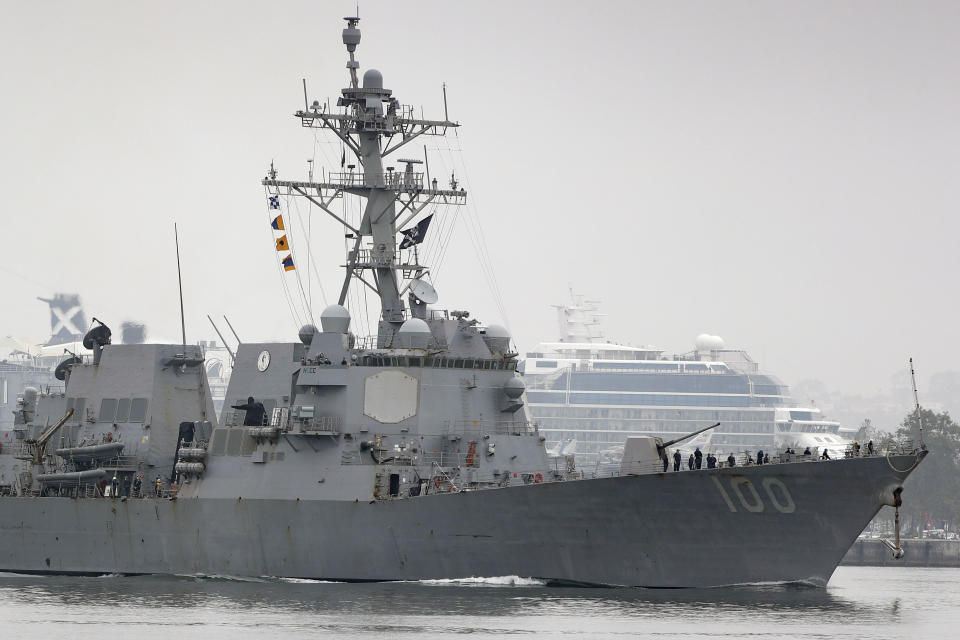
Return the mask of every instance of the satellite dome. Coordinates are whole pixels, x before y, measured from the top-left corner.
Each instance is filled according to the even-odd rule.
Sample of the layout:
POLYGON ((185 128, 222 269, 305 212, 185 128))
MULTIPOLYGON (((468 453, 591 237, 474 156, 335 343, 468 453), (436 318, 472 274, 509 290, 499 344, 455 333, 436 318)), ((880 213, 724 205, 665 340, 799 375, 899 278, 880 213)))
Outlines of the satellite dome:
POLYGON ((409 318, 400 326, 399 333, 407 334, 430 333, 429 325, 423 319, 417 318, 409 318))
POLYGON ((695 344, 697 351, 709 351, 720 350, 724 348, 725 344, 722 338, 719 336, 704 333, 696 337, 695 344))
POLYGON ((506 395, 511 399, 516 399, 520 397, 525 390, 525 385, 523 381, 520 377, 511 377, 503 388, 506 395))
POLYGON ((301 342, 305 345, 310 345, 314 336, 316 333, 316 327, 312 324, 306 324, 301 327, 298 334, 301 342))
POLYGON ((369 69, 364 72, 362 83, 363 88, 376 89, 383 89, 383 78, 381 72, 375 69, 369 69))
POLYGON ((509 349, 511 336, 508 330, 501 325, 491 324, 486 327, 483 334, 483 338, 487 346, 492 352, 499 353, 506 353, 509 349))
POLYGON ((423 320, 419 318, 410 318, 403 323, 398 331, 398 346, 402 348, 426 348, 429 340, 432 334, 429 325, 423 320))
POLYGON ((334 304, 325 308, 321 314, 321 326, 324 333, 347 333, 351 318, 350 313, 344 306, 334 304))
POLYGON ((486 335, 492 338, 510 338, 511 336, 508 330, 504 327, 500 325, 495 324, 491 324, 486 327, 486 335))

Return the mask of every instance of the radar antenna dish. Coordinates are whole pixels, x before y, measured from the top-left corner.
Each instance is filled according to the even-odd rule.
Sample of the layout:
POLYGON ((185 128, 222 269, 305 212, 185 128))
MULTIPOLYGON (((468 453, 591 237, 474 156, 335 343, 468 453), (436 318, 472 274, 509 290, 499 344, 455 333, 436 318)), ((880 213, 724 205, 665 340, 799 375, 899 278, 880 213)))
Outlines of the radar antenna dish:
POLYGON ((417 299, 426 304, 432 304, 436 303, 438 299, 438 295, 434 287, 424 280, 418 279, 412 279, 409 284, 409 290, 417 299))

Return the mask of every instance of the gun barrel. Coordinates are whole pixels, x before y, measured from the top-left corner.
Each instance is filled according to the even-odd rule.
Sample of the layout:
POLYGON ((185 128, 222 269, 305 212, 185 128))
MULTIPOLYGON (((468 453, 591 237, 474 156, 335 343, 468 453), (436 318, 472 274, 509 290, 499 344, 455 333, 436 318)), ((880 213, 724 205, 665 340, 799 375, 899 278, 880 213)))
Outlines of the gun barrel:
POLYGON ((664 449, 678 443, 693 437, 708 430, 718 427, 722 423, 718 422, 714 424, 703 428, 676 439, 671 440, 664 443, 660 446, 664 449))

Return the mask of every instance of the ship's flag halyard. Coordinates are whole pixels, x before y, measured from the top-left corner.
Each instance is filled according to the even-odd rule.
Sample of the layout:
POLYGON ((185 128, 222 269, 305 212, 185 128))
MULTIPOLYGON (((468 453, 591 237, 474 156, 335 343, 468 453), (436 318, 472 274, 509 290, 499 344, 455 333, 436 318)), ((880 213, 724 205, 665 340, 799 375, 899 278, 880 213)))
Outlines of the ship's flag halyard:
MULTIPOLYGON (((275 238, 275 247, 277 252, 287 251, 291 251, 290 245, 286 232, 278 238, 275 238)), ((271 222, 272 229, 279 231, 284 231, 285 227, 282 214, 278 214, 271 222)), ((292 254, 288 254, 281 262, 285 271, 291 271, 295 270, 292 254)), ((280 202, 279 195, 268 195, 269 209, 280 209, 280 202)))
POLYGON ((423 242, 426 233, 433 215, 431 214, 409 229, 402 231, 403 239, 399 247, 402 250, 423 242))

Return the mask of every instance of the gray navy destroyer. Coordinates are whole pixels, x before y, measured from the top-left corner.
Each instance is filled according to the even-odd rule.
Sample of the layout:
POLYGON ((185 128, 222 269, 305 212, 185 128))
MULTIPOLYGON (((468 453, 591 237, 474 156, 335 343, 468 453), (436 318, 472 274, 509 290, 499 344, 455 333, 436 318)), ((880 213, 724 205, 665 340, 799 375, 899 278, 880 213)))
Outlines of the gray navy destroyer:
POLYGON ((324 174, 321 181, 283 181, 272 168, 263 183, 268 198, 306 198, 347 230, 352 237, 339 302, 322 311, 319 328, 304 326, 296 342, 238 345, 226 403, 244 410, 216 417, 200 347, 164 344, 113 344, 109 328, 98 323, 83 338, 92 356, 66 359, 56 370, 65 394, 24 393, 16 408, 16 447, 3 447, 0 462, 8 481, 0 492, 0 571, 83 574, 201 574, 371 581, 518 575, 574 584, 690 587, 773 581, 826 583, 855 538, 884 505, 899 506, 903 481, 927 453, 921 445, 821 462, 786 453, 771 455, 771 464, 667 472, 664 454, 671 443, 655 437, 628 438, 621 467, 607 477, 580 472, 569 457, 549 455, 536 425, 528 422, 523 383, 507 330, 479 322, 466 311, 439 311, 428 266, 419 264, 415 241, 398 243, 398 228, 413 224, 403 238, 411 240, 429 203, 463 204, 468 194, 453 181, 443 185, 420 172, 420 160, 399 160, 405 167, 385 166, 386 158, 421 135, 442 135, 459 124, 449 120, 424 120, 398 101, 375 69, 360 75, 355 53, 360 37, 357 18, 348 18, 343 34, 350 80, 334 109, 315 101, 295 114, 304 128, 332 133, 357 160, 361 170, 324 174), (379 297, 381 312, 376 336, 354 336, 345 302, 351 287, 368 287, 379 297), (351 225, 330 205, 346 194, 367 199, 359 224, 351 225))

